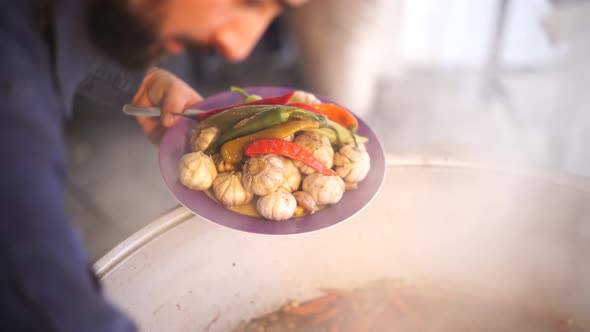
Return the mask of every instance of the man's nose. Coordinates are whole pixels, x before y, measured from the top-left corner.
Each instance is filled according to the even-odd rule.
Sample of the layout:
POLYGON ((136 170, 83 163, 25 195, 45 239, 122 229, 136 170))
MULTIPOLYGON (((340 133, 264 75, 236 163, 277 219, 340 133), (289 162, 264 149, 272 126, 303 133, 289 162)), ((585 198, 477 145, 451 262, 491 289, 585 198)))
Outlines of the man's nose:
POLYGON ((251 52, 271 21, 276 15, 266 14, 268 15, 253 15, 234 20, 216 31, 212 37, 211 43, 224 58, 230 61, 235 62, 244 60, 251 52))

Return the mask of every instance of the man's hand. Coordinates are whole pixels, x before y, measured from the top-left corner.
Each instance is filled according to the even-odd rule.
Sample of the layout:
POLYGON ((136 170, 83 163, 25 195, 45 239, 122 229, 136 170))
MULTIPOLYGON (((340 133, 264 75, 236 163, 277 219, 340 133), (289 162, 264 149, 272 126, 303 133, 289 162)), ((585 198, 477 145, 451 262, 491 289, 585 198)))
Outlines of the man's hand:
POLYGON ((166 128, 170 128, 178 123, 180 116, 171 113, 181 113, 189 107, 202 100, 202 97, 194 90, 180 79, 166 70, 160 69, 154 69, 147 74, 133 100, 133 105, 143 107, 159 107, 163 110, 160 118, 138 117, 137 119, 144 132, 153 144, 158 144, 161 139, 166 128))

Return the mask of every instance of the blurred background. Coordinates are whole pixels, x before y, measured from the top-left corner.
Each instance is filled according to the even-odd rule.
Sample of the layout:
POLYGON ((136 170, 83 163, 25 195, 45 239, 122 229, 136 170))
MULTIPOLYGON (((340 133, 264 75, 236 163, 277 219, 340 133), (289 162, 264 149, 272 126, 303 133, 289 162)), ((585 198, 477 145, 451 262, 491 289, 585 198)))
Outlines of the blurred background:
MULTIPOLYGON (((276 85, 305 89, 337 101, 361 116, 377 133, 390 155, 483 162, 498 165, 522 165, 590 176, 590 94, 587 90, 590 82, 590 0, 446 0, 312 0, 307 4, 280 17, 272 24, 249 59, 239 64, 228 63, 215 56, 196 57, 189 54, 166 61, 163 66, 184 79, 205 97, 227 89, 231 85, 243 86, 276 85)), ((120 110, 106 108, 98 102, 79 97, 66 136, 69 148, 70 170, 68 208, 84 237, 91 257, 97 259, 121 241, 177 204, 166 188, 159 174, 157 148, 149 144, 134 119, 123 115, 120 110)))

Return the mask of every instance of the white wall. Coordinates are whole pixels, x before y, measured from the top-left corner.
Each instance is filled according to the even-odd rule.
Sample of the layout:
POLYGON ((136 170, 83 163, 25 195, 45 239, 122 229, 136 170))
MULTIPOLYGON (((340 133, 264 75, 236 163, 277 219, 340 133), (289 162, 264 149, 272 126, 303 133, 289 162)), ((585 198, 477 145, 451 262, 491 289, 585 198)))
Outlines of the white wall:
MULTIPOLYGON (((499 0, 405 0, 403 6, 400 49, 402 62, 406 64, 428 66, 434 65, 479 67, 484 64, 491 44, 495 21, 498 14, 499 0)), ((547 0, 511 0, 510 4, 502 55, 503 63, 510 66, 536 66, 550 64, 555 60, 557 52, 548 42, 540 24, 542 18, 552 9, 547 0)))

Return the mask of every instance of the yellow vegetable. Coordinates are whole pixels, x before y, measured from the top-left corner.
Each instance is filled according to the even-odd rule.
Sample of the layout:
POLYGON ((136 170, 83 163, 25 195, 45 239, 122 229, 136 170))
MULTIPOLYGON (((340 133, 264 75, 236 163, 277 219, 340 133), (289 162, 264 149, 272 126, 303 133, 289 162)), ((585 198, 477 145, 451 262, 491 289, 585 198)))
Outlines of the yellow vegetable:
POLYGON ((291 121, 263 130, 229 141, 222 145, 221 150, 221 157, 226 164, 237 164, 242 160, 244 148, 249 144, 259 139, 272 138, 283 139, 288 137, 296 132, 310 129, 319 128, 318 123, 310 121, 291 121))

